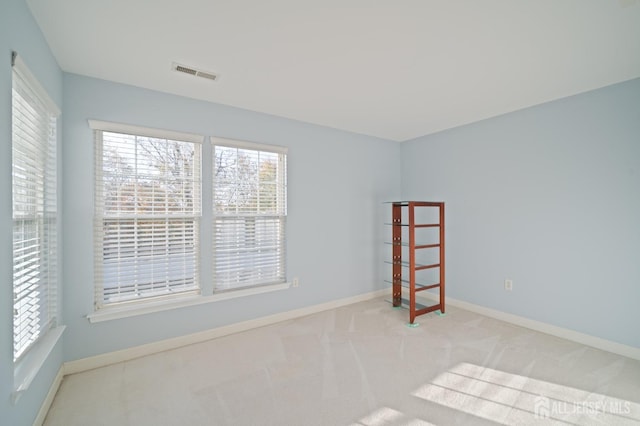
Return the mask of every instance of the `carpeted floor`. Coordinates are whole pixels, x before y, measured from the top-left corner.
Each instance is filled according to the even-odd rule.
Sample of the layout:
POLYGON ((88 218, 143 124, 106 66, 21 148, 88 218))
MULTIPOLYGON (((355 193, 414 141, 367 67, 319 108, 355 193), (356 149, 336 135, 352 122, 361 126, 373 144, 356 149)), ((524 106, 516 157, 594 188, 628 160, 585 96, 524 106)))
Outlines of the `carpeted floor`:
POLYGON ((419 317, 420 327, 407 328, 408 311, 395 309, 381 298, 321 313, 65 377, 45 421, 46 426, 101 425, 369 425, 526 425, 531 424, 608 425, 640 425, 640 362, 452 307, 442 316, 431 314, 419 317))

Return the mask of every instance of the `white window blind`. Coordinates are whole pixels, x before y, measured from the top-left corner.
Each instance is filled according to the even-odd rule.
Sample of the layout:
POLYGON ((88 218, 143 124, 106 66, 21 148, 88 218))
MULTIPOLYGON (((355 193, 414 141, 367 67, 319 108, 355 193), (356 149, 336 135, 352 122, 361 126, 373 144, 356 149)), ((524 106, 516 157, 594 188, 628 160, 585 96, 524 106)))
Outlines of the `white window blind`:
POLYGON ((56 323, 57 301, 57 245, 56 144, 56 123, 59 110, 19 57, 14 52, 12 80, 12 175, 13 217, 13 325, 14 333, 13 357, 16 362, 56 323))
POLYGON ((248 287, 281 283, 286 282, 286 226, 287 204, 286 148, 213 138, 214 150, 213 191, 214 207, 214 291, 222 291, 248 287))
POLYGON ((95 204, 95 289, 97 309, 110 304, 199 292, 199 224, 201 213, 201 137, 101 122, 90 121, 94 131, 96 151, 95 204))

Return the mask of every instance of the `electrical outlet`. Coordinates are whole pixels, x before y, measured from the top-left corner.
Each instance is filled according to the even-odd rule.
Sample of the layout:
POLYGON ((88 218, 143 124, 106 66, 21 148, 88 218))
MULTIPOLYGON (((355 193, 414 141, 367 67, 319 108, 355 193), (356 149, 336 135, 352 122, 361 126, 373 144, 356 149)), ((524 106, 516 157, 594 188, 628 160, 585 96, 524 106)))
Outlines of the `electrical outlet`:
POLYGON ((292 286, 294 287, 298 287, 299 285, 299 279, 298 277, 294 277, 292 282, 292 286))
POLYGON ((512 291, 513 287, 513 281, 509 279, 506 279, 504 282, 504 287, 506 291, 512 291))

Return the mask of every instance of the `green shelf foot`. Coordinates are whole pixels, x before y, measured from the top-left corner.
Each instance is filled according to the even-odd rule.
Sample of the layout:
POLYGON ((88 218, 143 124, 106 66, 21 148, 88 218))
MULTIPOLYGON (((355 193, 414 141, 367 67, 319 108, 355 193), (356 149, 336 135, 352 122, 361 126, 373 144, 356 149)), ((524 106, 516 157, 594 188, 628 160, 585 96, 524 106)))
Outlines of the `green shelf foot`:
POLYGON ((435 315, 441 316, 445 316, 446 314, 447 313, 443 313, 439 310, 438 310, 434 312, 437 314, 435 315))
POLYGON ((421 324, 417 323, 406 323, 407 327, 414 328, 418 327, 421 324))

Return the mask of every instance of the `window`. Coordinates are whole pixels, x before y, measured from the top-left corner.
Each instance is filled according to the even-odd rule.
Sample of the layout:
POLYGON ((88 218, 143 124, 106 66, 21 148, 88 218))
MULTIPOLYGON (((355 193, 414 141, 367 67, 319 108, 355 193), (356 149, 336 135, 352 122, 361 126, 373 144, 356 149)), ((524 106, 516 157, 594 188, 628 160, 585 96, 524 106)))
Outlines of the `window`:
POLYGON ((199 293, 199 225, 201 213, 201 136, 155 130, 95 121, 89 121, 94 131, 96 152, 95 205, 95 257, 96 309, 118 303, 145 300, 177 295, 199 293))
POLYGON ((56 124, 59 111, 19 57, 14 53, 12 80, 12 180, 13 234, 13 326, 14 330, 13 347, 13 361, 18 361, 56 324, 57 300, 57 240, 56 147, 57 143, 56 124))
POLYGON ((286 148, 219 139, 214 139, 213 191, 214 267, 214 291, 221 291, 272 284, 284 283, 286 279, 285 254, 285 234, 287 209, 286 202, 286 148))

